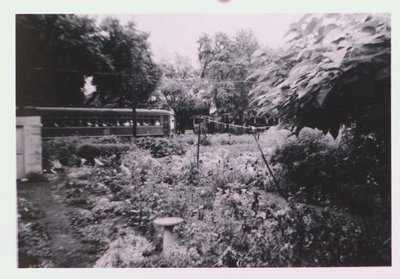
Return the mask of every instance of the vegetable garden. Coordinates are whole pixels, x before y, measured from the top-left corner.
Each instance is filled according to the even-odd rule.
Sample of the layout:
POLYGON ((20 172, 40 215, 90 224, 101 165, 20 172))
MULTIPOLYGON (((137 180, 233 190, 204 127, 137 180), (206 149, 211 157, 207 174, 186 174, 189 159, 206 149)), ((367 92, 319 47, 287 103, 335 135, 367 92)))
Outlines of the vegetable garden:
POLYGON ((252 31, 240 31, 232 37, 225 33, 202 34, 197 42, 199 66, 196 70, 184 56, 176 55, 175 59, 158 64, 152 61, 148 35, 138 31, 133 20, 124 25, 114 18, 107 18, 98 27, 93 18, 74 15, 21 15, 17 17, 17 105, 109 107, 127 107, 166 108, 175 112, 178 134, 171 138, 147 138, 125 139, 112 136, 96 138, 54 138, 43 143, 43 164, 48 171, 44 174, 31 174, 26 186, 21 182, 18 186, 19 265, 25 267, 262 267, 390 266, 392 261, 391 210, 391 29, 390 14, 307 14, 289 26, 284 47, 280 49, 261 47, 252 31), (208 135, 202 139, 193 134, 185 134, 185 121, 205 111, 225 126, 247 126, 259 116, 278 120, 279 124, 260 134, 259 147, 252 135, 208 135), (176 244, 167 252, 163 251, 162 228, 153 221, 163 217, 177 217, 184 221, 175 226, 176 244), (90 75, 96 90, 85 95, 82 87, 90 75), (34 55, 39 48, 55 54, 53 60, 34 55), (37 31, 43 35, 32 40, 30 34, 37 31), (30 183, 37 183, 37 192, 29 188, 30 183), (54 49, 53 40, 63 47, 54 49))
MULTIPOLYGON (((231 136, 225 134, 209 136, 207 145, 201 146, 200 165, 196 164, 196 135, 181 136, 171 139, 143 138, 128 144, 115 137, 84 140, 56 139, 47 142, 45 148, 49 151, 56 147, 59 152, 48 152, 48 162, 62 161, 64 171, 45 175, 49 179, 64 176, 63 183, 51 190, 53 195, 59 195, 67 209, 67 216, 75 236, 83 243, 92 243, 94 248, 88 258, 81 256, 88 266, 101 267, 223 267, 330 266, 386 265, 390 263, 390 248, 386 223, 368 212, 359 212, 356 203, 342 204, 336 195, 355 199, 347 189, 332 188, 340 184, 340 178, 327 170, 336 163, 324 160, 330 166, 321 164, 318 158, 328 158, 341 149, 345 136, 335 141, 314 130, 306 129, 297 138, 284 129, 272 128, 261 135, 260 142, 280 182, 277 188, 270 177, 251 135, 231 136), (162 229, 152 223, 157 217, 179 216, 185 221, 174 228, 178 236, 177 244, 168 254, 162 253, 162 229), (297 185, 306 182, 300 179, 307 179, 312 190, 297 185), (88 155, 96 155, 93 165, 88 155), (292 159, 290 163, 285 160, 288 153, 292 159), (305 177, 296 175, 296 170, 302 172, 305 177), (92 152, 86 153, 82 151, 88 149, 92 152)), ((50 237, 39 242, 27 241, 19 249, 31 257, 37 257, 40 261, 32 266, 53 266, 51 251, 37 248, 52 242, 50 237), (41 255, 40 250, 48 252, 41 255)), ((36 228, 32 224, 44 217, 39 214, 33 220, 20 213, 20 242, 36 228), (31 224, 26 226, 29 219, 31 224)), ((368 207, 375 206, 377 212, 383 212, 382 204, 374 198, 368 201, 368 207)), ((20 212, 27 208, 27 201, 19 199, 20 212)), ((336 169, 346 173, 345 164, 341 170, 336 164, 336 169)))

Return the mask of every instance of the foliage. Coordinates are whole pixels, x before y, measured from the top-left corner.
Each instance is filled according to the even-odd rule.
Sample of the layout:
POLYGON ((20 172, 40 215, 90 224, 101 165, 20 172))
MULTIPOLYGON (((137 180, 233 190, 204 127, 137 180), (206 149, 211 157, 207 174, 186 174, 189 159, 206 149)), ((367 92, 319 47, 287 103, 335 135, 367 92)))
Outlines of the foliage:
POLYGON ((49 245, 49 233, 43 225, 37 222, 31 222, 44 217, 44 212, 32 205, 32 203, 25 199, 18 197, 18 253, 19 267, 25 268, 28 267, 51 267, 54 265, 51 261, 51 251, 49 245))
POLYGON ((286 197, 309 204, 322 205, 333 205, 349 209, 354 213, 367 216, 383 214, 387 220, 390 209, 390 166, 386 157, 386 152, 383 144, 378 142, 371 136, 360 136, 351 129, 343 130, 341 141, 336 144, 328 140, 320 133, 301 132, 299 138, 288 142, 276 150, 271 158, 271 162, 280 166, 278 174, 280 192, 286 197))
POLYGON ((114 157, 117 161, 121 156, 122 154, 126 152, 131 148, 131 144, 125 143, 116 137, 82 138, 70 137, 72 138, 55 138, 45 141, 43 145, 43 156, 44 166, 46 167, 50 166, 52 161, 58 161, 65 166, 69 166, 80 165, 82 158, 86 160, 91 164, 94 164, 94 158, 105 157, 114 157))
POLYGON ((186 153, 185 147, 182 143, 172 139, 169 140, 164 138, 144 137, 146 138, 141 138, 135 139, 134 143, 141 148, 150 150, 153 157, 158 158, 174 155, 182 155, 186 153))
POLYGON ((160 71, 152 59, 147 34, 136 29, 135 25, 131 20, 123 27, 117 19, 108 18, 103 21, 100 27, 96 26, 94 19, 85 16, 61 15, 17 15, 16 20, 17 105, 56 106, 81 106, 85 105, 99 107, 131 107, 133 96, 135 102, 143 102, 147 100, 159 81, 160 71), (96 89, 90 96, 85 96, 83 88, 87 77, 93 77, 92 82, 96 89))
POLYGON ((94 20, 84 16, 71 15, 16 15, 16 22, 16 101, 18 106, 28 105, 47 106, 82 106, 84 99, 84 95, 81 89, 84 85, 86 73, 95 71, 100 67, 109 70, 108 60, 101 51, 99 44, 100 39, 94 20))
POLYGON ((336 146, 327 140, 322 133, 311 130, 305 130, 300 133, 298 140, 285 141, 287 142, 275 151, 271 158, 271 164, 278 164, 281 168, 278 173, 279 179, 279 191, 287 198, 291 198, 308 204, 327 205, 333 202, 340 202, 336 174, 338 170, 335 165, 338 157, 335 156, 336 146))
POLYGON ((127 144, 83 144, 79 146, 78 146, 76 155, 84 159, 85 159, 93 164, 94 162, 94 158, 101 157, 109 157, 113 156, 119 158, 120 158, 122 154, 128 151, 131 147, 131 145, 127 144))
MULTIPOLYGON (((196 165, 196 145, 189 146, 184 154, 161 157, 152 156, 150 149, 153 143, 161 139, 137 139, 144 142, 122 155, 120 164, 113 164, 111 157, 103 160, 104 165, 84 166, 67 171, 69 182, 62 187, 66 202, 84 200, 87 204, 75 204, 69 208, 76 210, 69 216, 74 230, 85 241, 94 240, 99 244, 97 266, 132 267, 208 267, 343 266, 390 265, 390 223, 379 208, 379 203, 369 201, 370 211, 363 214, 334 200, 327 206, 324 199, 310 200, 294 197, 288 202, 274 192, 274 187, 252 137, 248 135, 232 136, 231 145, 220 145, 227 135, 213 136, 213 145, 201 147, 200 164, 196 165), (181 216, 185 221, 174 229, 178 236, 177 245, 170 256, 161 254, 162 229, 152 223, 156 217, 181 216)), ((319 132, 303 129, 299 138, 291 137, 284 140, 290 132, 271 129, 260 136, 260 142, 268 158, 276 149, 274 158, 280 160, 271 167, 284 180, 291 157, 295 159, 291 167, 299 166, 321 171, 308 171, 309 176, 316 175, 316 189, 314 197, 326 190, 319 185, 321 180, 328 181, 327 176, 338 182, 338 193, 346 193, 352 197, 351 205, 355 204, 361 193, 349 192, 350 182, 343 184, 341 179, 350 181, 340 165, 328 166, 330 162, 346 164, 342 153, 336 157, 330 151, 339 149, 342 143, 344 152, 352 151, 343 145, 354 144, 354 140, 344 132, 340 143, 331 138, 327 139, 319 132), (315 159, 308 161, 307 156, 315 159)), ((196 135, 184 135, 174 139, 173 144, 182 145, 186 142, 195 142, 196 135)), ((356 169, 356 156, 348 158, 347 174, 356 169)), ((372 178, 366 174, 364 182, 359 176, 360 185, 372 178)), ((361 164, 360 168, 371 169, 368 165, 361 164)), ((292 183, 299 182, 288 176, 286 180, 292 179, 292 183)), ((370 164, 375 159, 365 160, 370 164)))
POLYGON ((192 116, 197 114, 208 113, 208 109, 209 105, 201 89, 201 85, 198 81, 198 74, 190 62, 188 58, 176 54, 173 61, 165 61, 161 62, 160 67, 163 75, 162 76, 161 83, 158 89, 162 95, 165 103, 174 110, 176 121, 177 131, 183 134, 185 130, 185 122, 192 116))
POLYGON ((124 237, 119 237, 115 240, 110 243, 109 248, 96 263, 94 267, 108 268, 113 267, 113 268, 130 267, 134 259, 138 261, 143 258, 142 253, 151 246, 145 238, 130 233, 126 233, 124 237))
POLYGON ((364 237, 369 240, 367 246, 364 242, 362 249, 376 250, 375 256, 364 259, 368 263, 373 264, 390 262, 390 221, 391 217, 390 180, 390 167, 385 144, 371 134, 366 136, 360 134, 355 128, 343 130, 341 138, 338 144, 332 144, 318 132, 313 134, 301 132, 297 140, 290 141, 276 150, 270 162, 281 166, 278 172, 280 193, 293 201, 322 206, 326 205, 347 210, 359 219, 364 231, 364 237))
POLYGON ((79 159, 75 156, 76 152, 76 148, 79 141, 75 138, 68 139, 60 138, 53 138, 43 142, 43 149, 42 153, 43 161, 43 165, 45 168, 49 167, 52 161, 58 160, 62 165, 69 166, 75 165, 79 159))
POLYGON ((242 30, 237 33, 235 37, 231 38, 226 34, 221 32, 215 34, 214 39, 206 34, 202 35, 198 41, 199 47, 199 58, 201 65, 201 78, 207 79, 211 80, 209 87, 210 98, 215 106, 219 115, 229 113, 233 116, 237 116, 247 109, 249 104, 248 93, 251 86, 244 81, 248 74, 252 63, 252 54, 257 50, 259 46, 254 34, 251 30, 242 30))
POLYGON ((189 240, 189 247, 197 249, 200 256, 199 266, 257 267, 290 266, 349 266, 365 264, 368 254, 364 254, 366 241, 362 228, 357 221, 344 213, 334 211, 328 208, 319 209, 299 204, 294 204, 278 208, 273 204, 264 205, 256 211, 252 210, 253 198, 250 191, 238 194, 238 192, 218 192, 215 198, 214 210, 205 215, 205 219, 200 222, 193 223, 185 232, 189 240))
POLYGON ((325 133, 329 132, 336 138, 341 124, 350 124, 364 118, 373 119, 381 124, 388 121, 388 114, 390 107, 390 72, 391 46, 390 21, 387 15, 345 14, 325 14, 321 16, 307 14, 297 22, 292 24, 288 33, 288 48, 277 55, 272 57, 265 52, 258 53, 254 59, 259 62, 259 67, 246 80, 259 83, 251 90, 252 102, 261 108, 259 113, 266 113, 275 115, 285 122, 297 127, 297 133, 304 127, 319 128, 325 133))
MULTIPOLYGON (((136 29, 135 23, 131 20, 125 25, 121 25, 118 19, 108 17, 101 23, 100 30, 101 37, 100 48, 103 54, 108 57, 112 70, 110 75, 95 75, 92 83, 96 86, 96 90, 88 100, 87 104, 91 106, 104 107, 132 107, 133 102, 139 103, 148 99, 151 93, 157 86, 160 76, 160 71, 152 59, 149 44, 147 40, 149 35, 136 29)), ((100 68, 102 72, 108 69, 100 68)))

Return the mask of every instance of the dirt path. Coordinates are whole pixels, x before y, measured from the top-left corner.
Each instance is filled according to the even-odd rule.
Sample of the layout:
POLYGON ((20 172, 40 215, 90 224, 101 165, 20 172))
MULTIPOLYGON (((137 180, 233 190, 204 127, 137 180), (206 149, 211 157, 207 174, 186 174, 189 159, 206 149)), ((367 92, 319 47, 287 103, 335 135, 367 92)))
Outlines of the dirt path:
MULTIPOLYGON (((31 223, 38 223, 43 226, 49 237, 49 241, 47 245, 50 252, 50 261, 54 267, 90 267, 96 259, 92 252, 93 250, 89 243, 84 243, 74 235, 72 229, 68 216, 69 209, 62 202, 62 192, 58 191, 65 182, 65 177, 62 176, 50 182, 32 182, 18 183, 18 196, 25 199, 31 203, 34 208, 44 212, 43 218, 32 220, 27 220, 31 223)), ((33 261, 30 256, 19 253, 19 267, 29 267, 29 263, 33 261)), ((27 222, 25 219, 20 221, 27 222)))

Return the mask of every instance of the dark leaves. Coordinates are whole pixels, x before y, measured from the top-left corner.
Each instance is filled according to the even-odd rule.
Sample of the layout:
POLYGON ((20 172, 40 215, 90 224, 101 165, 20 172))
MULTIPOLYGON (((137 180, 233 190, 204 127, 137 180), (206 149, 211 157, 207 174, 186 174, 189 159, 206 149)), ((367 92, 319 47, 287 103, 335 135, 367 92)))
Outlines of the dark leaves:
POLYGON ((284 122, 295 125, 313 127, 317 127, 326 132, 331 131, 331 135, 337 135, 337 125, 348 123, 348 119, 357 119, 360 111, 364 111, 375 105, 387 110, 378 104, 387 101, 377 102, 375 97, 380 94, 381 98, 388 98, 389 94, 375 91, 377 87, 377 81, 388 79, 390 75, 390 59, 391 55, 390 40, 390 24, 386 16, 371 16, 363 14, 326 14, 319 17, 306 16, 291 26, 288 48, 272 58, 272 62, 260 65, 248 79, 264 82, 255 85, 251 91, 252 103, 258 105, 260 114, 274 114, 280 117, 284 122))

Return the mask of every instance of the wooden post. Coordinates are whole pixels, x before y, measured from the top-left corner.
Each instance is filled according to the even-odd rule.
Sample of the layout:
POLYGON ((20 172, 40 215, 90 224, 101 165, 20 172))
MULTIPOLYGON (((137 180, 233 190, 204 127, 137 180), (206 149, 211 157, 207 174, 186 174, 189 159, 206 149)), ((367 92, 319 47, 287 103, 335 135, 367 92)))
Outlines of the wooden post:
POLYGON ((134 91, 132 88, 132 118, 133 122, 132 129, 132 135, 135 139, 137 135, 137 122, 136 105, 136 96, 134 95, 134 91))
POLYGON ((135 83, 134 80, 134 67, 132 55, 132 51, 131 53, 130 70, 132 82, 131 86, 132 102, 132 118, 133 122, 132 129, 132 134, 133 138, 136 138, 137 134, 137 115, 136 113, 137 101, 134 88, 135 83))
POLYGON ((201 126, 202 122, 199 123, 198 132, 198 136, 197 151, 197 166, 199 166, 199 153, 200 149, 201 133, 201 126))
POLYGON ((263 160, 267 167, 268 171, 271 176, 273 180, 275 185, 277 188, 278 190, 278 183, 267 161, 260 145, 255 132, 253 134, 258 147, 261 153, 262 157, 263 160))

